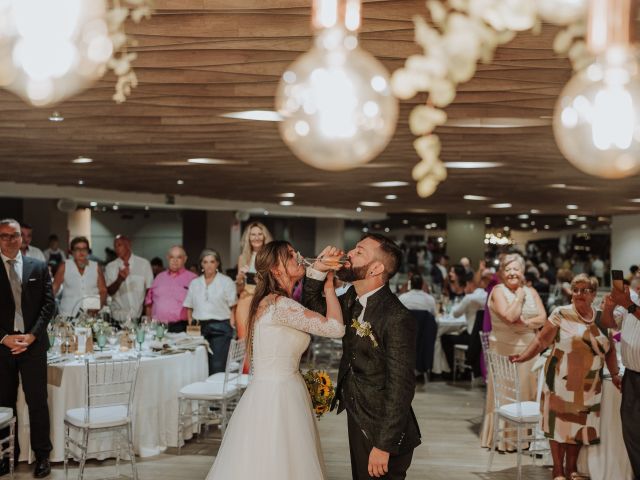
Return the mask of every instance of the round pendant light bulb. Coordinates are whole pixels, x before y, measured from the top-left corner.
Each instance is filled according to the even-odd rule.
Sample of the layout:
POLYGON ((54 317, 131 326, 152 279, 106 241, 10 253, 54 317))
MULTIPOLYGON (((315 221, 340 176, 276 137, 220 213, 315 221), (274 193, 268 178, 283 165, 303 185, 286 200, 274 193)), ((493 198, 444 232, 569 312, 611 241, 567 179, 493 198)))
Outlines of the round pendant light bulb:
POLYGON ((600 55, 595 62, 573 76, 561 93, 555 107, 553 128, 557 144, 565 157, 577 168, 591 175, 606 178, 623 178, 640 172, 640 69, 633 49, 627 47, 613 46, 600 55))
POLYGON ((364 164, 376 157, 386 146, 394 133, 398 112, 397 101, 391 92, 388 73, 381 63, 370 54, 359 47, 356 34, 341 26, 337 25, 322 30, 317 34, 312 49, 297 59, 284 73, 278 87, 276 99, 276 109, 283 119, 279 125, 282 138, 298 158, 316 168, 333 171, 347 170, 364 164))

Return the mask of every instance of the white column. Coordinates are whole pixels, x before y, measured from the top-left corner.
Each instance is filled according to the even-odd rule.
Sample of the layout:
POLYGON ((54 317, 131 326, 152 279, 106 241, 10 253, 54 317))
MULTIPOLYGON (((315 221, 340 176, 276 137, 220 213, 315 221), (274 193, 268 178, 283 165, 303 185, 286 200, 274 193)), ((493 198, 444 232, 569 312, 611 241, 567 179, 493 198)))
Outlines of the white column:
POLYGON ((623 270, 626 276, 631 265, 636 265, 640 264, 640 215, 635 214, 633 215, 620 215, 612 217, 611 230, 611 268, 623 270))
POLYGON ((91 210, 87 208, 82 208, 68 213, 67 218, 67 228, 70 240, 74 238, 74 237, 83 236, 87 238, 91 245, 91 210))

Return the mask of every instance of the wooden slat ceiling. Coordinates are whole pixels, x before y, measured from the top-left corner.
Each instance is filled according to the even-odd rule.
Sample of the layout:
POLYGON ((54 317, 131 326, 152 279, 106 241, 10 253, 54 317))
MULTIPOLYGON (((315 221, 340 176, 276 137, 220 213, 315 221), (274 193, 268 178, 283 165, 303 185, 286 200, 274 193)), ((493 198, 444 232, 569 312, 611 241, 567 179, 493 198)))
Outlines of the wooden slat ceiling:
MULTIPOLYGON (((409 173, 417 160, 407 122, 409 110, 425 96, 402 102, 398 129, 388 148, 368 166, 349 172, 333 173, 316 170, 298 161, 281 141, 276 123, 226 119, 220 114, 255 109, 272 109, 277 83, 286 66, 310 47, 310 0, 156 0, 156 12, 151 19, 127 28, 139 41, 134 67, 141 83, 125 103, 117 106, 112 100, 115 78, 109 74, 91 89, 55 107, 66 119, 57 124, 47 120, 54 108, 34 109, 4 90, 0 92, 0 167, 5 181, 74 185, 82 178, 87 186, 117 190, 196 195, 223 199, 275 202, 281 192, 296 192, 296 204, 354 209, 360 201, 381 201, 386 212, 497 213, 487 205, 496 202, 511 202, 514 208, 499 213, 515 213, 536 209, 546 213, 618 214, 632 212, 640 206, 628 200, 640 196, 638 177, 615 181, 598 179, 582 174, 563 159, 555 144, 550 125, 510 129, 443 127, 438 130, 443 142, 443 161, 500 161, 505 167, 481 170, 449 170, 449 177, 431 198, 419 199, 409 173), (190 157, 209 157, 240 161, 234 165, 181 165, 190 157), (405 180, 410 186, 388 189, 372 188, 367 184, 385 180, 405 180), (74 165, 70 161, 81 154, 96 159, 92 165, 74 165), (462 200, 464 194, 485 195, 492 200, 479 202, 462 200), (567 203, 580 205, 579 212, 566 212, 567 203), (558 189, 547 186, 560 183, 579 188, 558 189), (398 200, 384 200, 388 193, 398 194, 398 200), (314 187, 303 187, 304 182, 318 182, 314 187)), ((557 95, 571 74, 567 60, 554 55, 551 46, 556 30, 546 25, 540 35, 520 34, 514 41, 498 50, 492 65, 480 66, 475 78, 460 87, 455 103, 446 110, 451 120, 503 117, 542 120, 550 118, 557 95)), ((423 0, 365 0, 361 45, 380 59, 390 71, 400 67, 406 57, 418 50, 413 41, 412 15, 425 13, 423 0)))

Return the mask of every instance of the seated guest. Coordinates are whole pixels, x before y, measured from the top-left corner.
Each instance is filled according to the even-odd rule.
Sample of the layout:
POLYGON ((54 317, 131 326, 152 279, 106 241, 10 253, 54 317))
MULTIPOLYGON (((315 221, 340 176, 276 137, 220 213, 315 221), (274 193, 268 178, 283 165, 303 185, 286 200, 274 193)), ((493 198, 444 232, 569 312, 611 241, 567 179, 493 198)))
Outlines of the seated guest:
POLYGON ((465 280, 467 272, 463 266, 459 264, 451 266, 448 273, 448 291, 450 300, 454 301, 464 296, 465 286, 465 280))
POLYGON ((64 251, 59 248, 59 240, 57 235, 53 234, 49 236, 48 243, 48 247, 43 253, 46 261, 50 268, 52 275, 56 275, 55 274, 58 268, 66 259, 66 255, 64 251))
POLYGON ((169 249, 166 257, 168 262, 168 269, 157 275, 147 293, 145 301, 146 309, 146 315, 168 326, 168 331, 174 333, 186 331, 187 321, 187 312, 183 305, 190 283, 198 276, 184 267, 188 256, 182 246, 174 246, 169 249))
POLYGON ((199 322, 201 327, 201 333, 210 345, 213 355, 209 354, 209 375, 224 371, 231 340, 235 334, 230 322, 231 316, 231 308, 236 304, 237 298, 236 285, 231 278, 219 272, 221 268, 221 259, 219 253, 210 249, 204 249, 200 256, 200 264, 202 268, 203 274, 191 282, 183 305, 187 310, 188 320, 190 324, 195 320, 199 322))
POLYGON ((113 319, 121 323, 141 317, 146 291, 151 285, 153 281, 153 274, 148 260, 133 254, 131 240, 124 235, 117 235, 114 241, 114 248, 117 258, 106 265, 105 272, 105 277, 108 293, 111 297, 111 314, 113 319))
POLYGON ((432 315, 436 316, 436 303, 434 297, 423 290, 423 279, 421 275, 414 273, 410 280, 410 289, 408 292, 401 294, 398 298, 405 307, 410 310, 428 310, 432 315))
POLYGON ((54 295, 57 295, 62 287, 62 296, 59 309, 61 314, 65 316, 75 316, 80 309, 86 309, 85 305, 90 305, 90 309, 97 310, 105 304, 107 293, 105 280, 102 270, 96 262, 89 260, 89 242, 87 237, 76 237, 71 241, 70 248, 72 257, 61 264, 56 273, 53 284, 54 295), (99 298, 99 304, 95 301, 90 303, 89 297, 99 298))
POLYGON ((509 356, 513 363, 528 362, 550 345, 553 349, 546 362, 541 406, 542 428, 550 444, 553 461, 553 478, 576 478, 578 456, 581 446, 598 444, 600 440, 600 408, 602 385, 602 369, 606 361, 614 383, 620 389, 621 381, 618 371, 614 342, 610 340, 607 330, 600 321, 600 317, 592 305, 597 293, 597 278, 578 273, 572 280, 572 304, 556 308, 535 338, 521 354, 509 356))
POLYGON ((457 334, 445 334, 441 336, 441 344, 449 365, 451 368, 453 366, 454 354, 454 345, 458 344, 469 345, 475 322, 477 312, 484 309, 486 301, 488 295, 485 289, 488 284, 491 277, 487 276, 481 276, 480 284, 476 283, 475 276, 472 271, 466 274, 465 294, 461 301, 454 305, 451 313, 455 317, 465 316, 467 327, 457 334))

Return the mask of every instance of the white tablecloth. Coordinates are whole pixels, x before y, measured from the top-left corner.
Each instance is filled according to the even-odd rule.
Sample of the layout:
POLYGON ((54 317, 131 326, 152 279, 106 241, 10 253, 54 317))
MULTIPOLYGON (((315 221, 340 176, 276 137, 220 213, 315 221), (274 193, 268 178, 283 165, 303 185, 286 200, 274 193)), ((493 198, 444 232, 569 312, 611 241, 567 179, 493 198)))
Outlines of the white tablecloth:
MULTIPOLYGON (((143 357, 140 364, 133 404, 133 443, 136 454, 142 457, 157 455, 170 446, 177 446, 178 404, 178 392, 185 385, 206 379, 208 374, 207 350, 201 346, 194 351, 171 355, 148 358, 143 357)), ((50 461, 64 461, 64 418, 66 410, 83 406, 86 384, 86 370, 84 364, 78 361, 63 366, 62 380, 59 387, 48 385, 49 407, 51 426, 51 441, 53 445, 50 461)), ((31 460, 28 417, 28 413, 21 388, 18 399, 18 430, 21 453, 20 460, 31 460)))
POLYGON ((588 472, 592 480, 630 480, 634 478, 627 452, 623 441, 620 412, 621 400, 621 394, 615 387, 610 379, 604 379, 601 406, 601 423, 600 434, 601 440, 600 444, 581 448, 578 467, 581 472, 588 472))
POLYGON ((466 317, 453 317, 449 315, 439 315, 436 320, 438 325, 438 330, 434 350, 434 358, 433 362, 432 373, 436 374, 449 373, 451 370, 441 345, 441 337, 443 334, 447 334, 459 332, 462 328, 467 326, 466 317))

